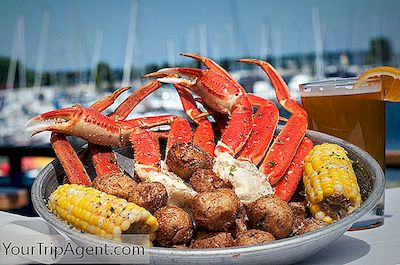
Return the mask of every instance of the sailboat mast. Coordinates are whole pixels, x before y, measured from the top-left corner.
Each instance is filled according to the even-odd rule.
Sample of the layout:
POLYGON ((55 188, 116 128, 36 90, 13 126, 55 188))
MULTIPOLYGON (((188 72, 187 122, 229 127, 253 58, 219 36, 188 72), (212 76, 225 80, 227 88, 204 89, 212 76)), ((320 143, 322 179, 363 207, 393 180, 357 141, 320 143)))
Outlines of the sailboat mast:
POLYGON ((269 22, 267 18, 263 18, 262 20, 261 27, 260 41, 259 58, 263 60, 267 60, 266 59, 269 55, 269 51, 270 31, 270 26, 269 22))
MULTIPOLYGON (((237 4, 236 0, 232 0, 230 1, 233 17, 233 29, 235 32, 235 40, 237 43, 239 47, 239 56, 248 56, 248 49, 246 40, 245 35, 242 31, 241 25, 242 26, 240 19, 240 15, 238 11, 237 4)), ((238 57, 238 54, 233 55, 238 57)))
POLYGON ((20 77, 19 75, 20 87, 21 85, 21 79, 25 76, 22 70, 21 54, 21 50, 22 40, 24 32, 24 20, 23 16, 18 16, 17 21, 16 28, 13 39, 12 48, 9 65, 8 72, 6 87, 8 89, 12 89, 14 86, 18 59, 20 59, 19 71, 20 77))
POLYGON ((201 55, 206 57, 208 56, 207 34, 207 29, 206 24, 202 23, 200 23, 199 26, 199 43, 200 53, 201 55))
POLYGON ((174 40, 171 40, 171 39, 167 41, 167 58, 168 66, 170 66, 171 67, 176 65, 175 56, 176 58, 175 49, 175 44, 174 40))
POLYGON ((123 69, 122 86, 128 86, 130 82, 132 66, 134 48, 137 23, 138 18, 139 2, 138 0, 132 0, 131 3, 131 10, 129 22, 128 32, 128 36, 125 53, 124 65, 123 69))
POLYGON ((96 35, 93 52, 91 67, 90 79, 89 83, 89 87, 92 89, 94 89, 97 76, 97 69, 100 57, 102 44, 103 34, 104 33, 100 30, 97 30, 96 35))
POLYGON ((49 27, 50 15, 48 11, 45 11, 43 14, 42 21, 40 37, 39 38, 38 53, 35 70, 34 85, 35 88, 40 88, 41 84, 43 71, 44 61, 45 52, 46 48, 48 32, 49 27))
POLYGON ((315 55, 315 61, 316 79, 322 79, 324 76, 324 72, 323 51, 323 46, 322 39, 321 24, 319 10, 319 8, 315 7, 312 10, 313 33, 314 37, 315 55))
POLYGON ((283 66, 282 59, 282 41, 281 30, 279 29, 275 29, 273 33, 274 36, 273 41, 274 45, 275 63, 277 69, 283 68, 281 67, 283 66))
POLYGON ((21 23, 20 40, 19 59, 19 87, 26 87, 26 79, 25 56, 25 28, 24 17, 21 17, 21 23))

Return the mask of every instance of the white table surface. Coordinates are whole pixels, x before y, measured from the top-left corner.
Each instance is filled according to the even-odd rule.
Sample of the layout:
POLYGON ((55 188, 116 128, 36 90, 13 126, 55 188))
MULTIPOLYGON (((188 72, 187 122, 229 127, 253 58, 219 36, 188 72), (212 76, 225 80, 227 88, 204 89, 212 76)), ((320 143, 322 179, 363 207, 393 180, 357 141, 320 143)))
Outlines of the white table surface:
POLYGON ((353 264, 367 265, 370 264, 383 265, 400 264, 400 188, 393 188, 385 190, 385 216, 384 225, 376 228, 358 231, 347 231, 344 235, 324 249, 319 252, 315 255, 297 264, 306 265, 318 265, 322 264, 326 265, 353 264))
MULTIPOLYGON (((347 232, 341 237, 326 248, 302 262, 298 263, 302 265, 325 264, 331 265, 346 264, 360 264, 365 265, 372 264, 383 265, 400 264, 400 188, 386 189, 385 208, 385 218, 384 225, 371 229, 359 231, 351 231, 347 232)), ((40 233, 50 233, 54 230, 48 226, 40 217, 26 217, 7 213, 0 211, 0 237, 23 233, 30 229, 34 230, 40 233)))

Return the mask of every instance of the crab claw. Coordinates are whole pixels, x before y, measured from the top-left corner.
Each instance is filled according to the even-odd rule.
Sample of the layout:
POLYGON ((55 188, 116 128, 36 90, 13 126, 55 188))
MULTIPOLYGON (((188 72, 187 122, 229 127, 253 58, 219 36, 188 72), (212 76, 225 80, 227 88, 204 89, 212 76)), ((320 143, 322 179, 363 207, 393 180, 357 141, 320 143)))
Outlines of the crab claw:
POLYGON ((96 111, 91 109, 87 109, 79 105, 74 105, 74 106, 44 113, 29 120, 26 125, 26 129, 34 134, 44 131, 49 131, 73 135, 93 143, 108 146, 120 146, 127 142, 129 138, 121 136, 121 128, 116 122, 96 111))
POLYGON ((177 85, 182 85, 201 97, 205 104, 218 113, 229 116, 229 125, 224 131, 220 141, 215 150, 216 155, 226 151, 233 156, 239 151, 249 136, 252 129, 253 118, 251 105, 247 98, 245 89, 236 81, 232 77, 229 73, 216 63, 210 59, 196 54, 182 54, 182 55, 201 61, 208 69, 184 68, 170 68, 162 69, 155 73, 148 74, 146 77, 155 77, 159 81, 165 83, 171 83, 177 85))
POLYGON ((205 70, 198 69, 192 68, 165 68, 152 73, 146 74, 145 77, 150 78, 157 78, 158 81, 164 83, 178 84, 183 85, 189 87, 191 87, 195 85, 198 78, 199 77, 203 75, 205 70))
POLYGON ((26 130, 32 132, 32 134, 36 134, 44 131, 48 131, 67 132, 67 129, 74 124, 74 120, 82 114, 82 108, 78 105, 74 106, 57 110, 50 111, 37 116, 31 119, 27 122, 25 126, 26 130))

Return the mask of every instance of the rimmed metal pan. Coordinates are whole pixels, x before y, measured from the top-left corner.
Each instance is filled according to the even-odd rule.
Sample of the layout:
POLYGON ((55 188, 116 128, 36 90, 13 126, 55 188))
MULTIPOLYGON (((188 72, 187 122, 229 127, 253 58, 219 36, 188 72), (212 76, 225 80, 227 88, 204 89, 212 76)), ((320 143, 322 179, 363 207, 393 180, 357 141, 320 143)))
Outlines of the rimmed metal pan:
MULTIPOLYGON (((273 264, 290 264, 303 260, 317 252, 341 236, 357 220, 372 209, 380 200, 384 192, 384 174, 378 163, 367 153, 356 146, 330 135, 308 130, 306 135, 316 144, 327 142, 338 144, 346 149, 351 160, 358 162, 355 169, 362 193, 363 201, 362 206, 347 217, 323 228, 307 234, 279 240, 269 243, 243 247, 236 247, 216 249, 182 249, 155 247, 149 248, 150 262, 157 264, 273 264)), ((64 174, 59 161, 55 160, 41 171, 35 181, 32 188, 32 202, 39 215, 53 227, 73 240, 82 244, 90 245, 119 244, 108 240, 74 230, 56 218, 48 209, 46 205, 48 197, 62 182, 64 174)), ((129 173, 133 172, 133 155, 130 147, 115 150, 121 167, 129 173)), ((282 128, 279 126, 278 131, 282 128)))

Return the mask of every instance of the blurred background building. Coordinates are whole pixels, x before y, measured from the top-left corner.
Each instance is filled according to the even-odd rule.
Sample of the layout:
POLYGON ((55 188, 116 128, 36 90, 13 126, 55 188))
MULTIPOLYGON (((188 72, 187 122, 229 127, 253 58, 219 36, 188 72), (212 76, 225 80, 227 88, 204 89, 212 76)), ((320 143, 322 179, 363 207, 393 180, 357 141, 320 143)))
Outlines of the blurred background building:
MULTIPOLYGON (((52 151, 49 145, 49 134, 43 133, 33 137, 23 128, 28 119, 43 112, 77 103, 86 106, 121 86, 132 85, 130 93, 148 80, 141 78, 144 74, 166 67, 179 66, 201 67, 198 63, 178 55, 183 52, 196 53, 213 58, 232 74, 248 91, 275 101, 275 94, 265 75, 257 68, 237 63, 237 59, 249 57, 267 60, 277 67, 290 88, 292 96, 299 99, 298 84, 324 78, 357 76, 368 68, 378 65, 388 65, 400 67, 400 6, 397 0, 376 1, 372 0, 306 1, 287 0, 283 1, 240 0, 166 1, 157 0, 83 1, 73 0, 45 1, 2 0, 0 4, 0 167, 0 203, 2 194, 12 193, 22 188, 29 191, 29 187, 40 169, 51 160, 52 151), (36 157, 42 155, 51 157, 36 157)), ((129 117, 162 113, 182 113, 176 92, 166 85, 141 103, 129 117)), ((400 150, 400 105, 389 103, 387 111, 387 150, 400 150)), ((400 170, 391 167, 387 169, 389 186, 400 185, 400 170)), ((19 211, 33 215, 29 205, 19 211)), ((76 139, 72 142, 77 146, 83 143, 76 139)), ((127 95, 123 95, 115 105, 119 104, 127 95)))

